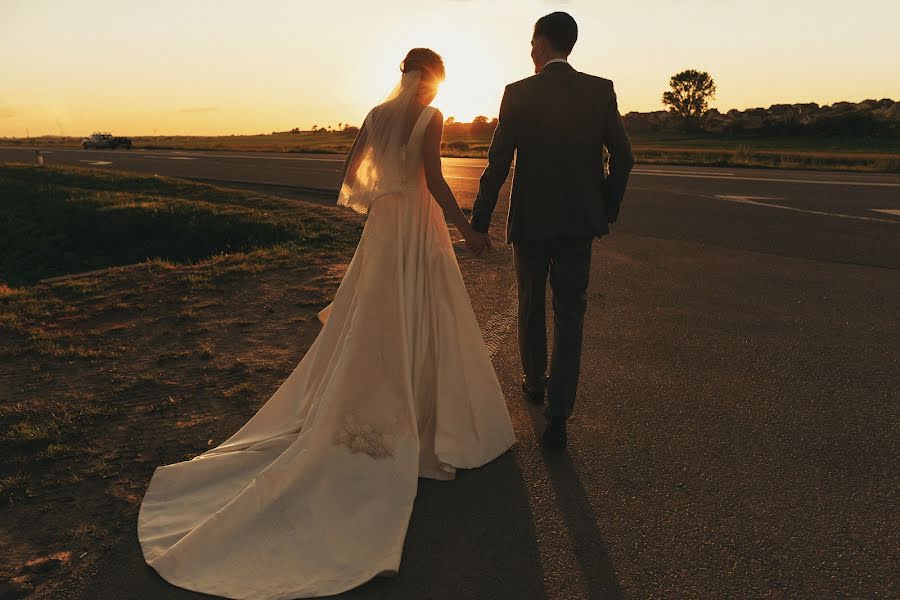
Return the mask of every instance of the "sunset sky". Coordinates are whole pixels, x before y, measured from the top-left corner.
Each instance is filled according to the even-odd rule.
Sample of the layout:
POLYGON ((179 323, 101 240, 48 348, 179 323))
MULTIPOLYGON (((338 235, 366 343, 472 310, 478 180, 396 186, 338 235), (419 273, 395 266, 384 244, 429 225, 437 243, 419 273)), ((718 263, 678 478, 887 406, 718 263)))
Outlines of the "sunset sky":
POLYGON ((369 0, 365 1, 201 0, 0 0, 0 136, 83 135, 101 129, 124 135, 257 133, 345 122, 358 123, 371 106, 379 102, 398 80, 398 64, 410 47, 429 46, 444 56, 448 78, 434 103, 447 115, 466 121, 479 114, 495 117, 504 85, 533 73, 528 46, 535 19, 556 9, 570 12, 580 24, 579 40, 569 60, 577 69, 614 79, 622 112, 661 110, 660 97, 673 73, 686 68, 706 70, 715 78, 720 93, 711 105, 722 110, 795 102, 828 102, 890 97, 900 101, 900 3, 895 0, 763 0, 658 0, 549 2, 537 0, 369 0))

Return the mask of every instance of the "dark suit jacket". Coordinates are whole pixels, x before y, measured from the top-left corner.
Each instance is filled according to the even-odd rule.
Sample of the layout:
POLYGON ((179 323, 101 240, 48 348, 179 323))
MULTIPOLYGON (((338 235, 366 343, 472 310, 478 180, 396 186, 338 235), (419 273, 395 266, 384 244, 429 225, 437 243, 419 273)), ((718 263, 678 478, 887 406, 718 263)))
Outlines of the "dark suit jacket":
POLYGON ((478 231, 487 232, 500 189, 507 178, 514 152, 516 163, 507 222, 506 243, 533 240, 603 236, 609 232, 608 223, 615 222, 624 194, 629 173, 634 163, 631 145, 619 113, 612 81, 579 72, 567 63, 550 63, 538 74, 506 86, 501 104, 498 124, 489 149, 488 164, 480 180, 480 188, 473 207, 471 226, 478 231), (610 154, 610 177, 605 177, 603 154, 604 145, 610 154))

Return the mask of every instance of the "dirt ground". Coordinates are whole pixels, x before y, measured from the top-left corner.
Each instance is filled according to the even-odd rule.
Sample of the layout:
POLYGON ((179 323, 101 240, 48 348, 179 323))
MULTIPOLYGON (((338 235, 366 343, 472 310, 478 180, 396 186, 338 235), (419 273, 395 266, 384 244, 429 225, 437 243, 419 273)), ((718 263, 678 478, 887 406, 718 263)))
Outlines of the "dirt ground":
MULTIPOLYGON (((139 505, 150 475, 157 466, 192 458, 231 435, 265 402, 294 367, 321 327, 315 313, 330 301, 353 253, 349 250, 304 254, 277 248, 217 257, 189 267, 156 261, 105 270, 89 276, 37 285, 25 291, 0 287, 0 301, 5 309, 0 336, 0 519, 0 598, 53 598, 58 590, 90 577, 109 551, 134 532, 139 505)), ((350 216, 348 235, 355 233, 350 216)))

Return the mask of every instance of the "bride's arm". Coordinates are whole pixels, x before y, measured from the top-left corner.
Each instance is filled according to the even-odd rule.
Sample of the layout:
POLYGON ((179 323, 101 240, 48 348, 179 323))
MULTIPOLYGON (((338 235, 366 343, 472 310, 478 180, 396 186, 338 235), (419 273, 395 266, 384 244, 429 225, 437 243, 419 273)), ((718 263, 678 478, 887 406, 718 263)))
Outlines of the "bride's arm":
POLYGON ((443 122, 443 116, 437 109, 425 129, 423 141, 423 163, 426 181, 429 191, 441 207, 448 222, 455 226, 468 242, 477 236, 459 206, 452 191, 446 181, 442 173, 440 150, 443 122))

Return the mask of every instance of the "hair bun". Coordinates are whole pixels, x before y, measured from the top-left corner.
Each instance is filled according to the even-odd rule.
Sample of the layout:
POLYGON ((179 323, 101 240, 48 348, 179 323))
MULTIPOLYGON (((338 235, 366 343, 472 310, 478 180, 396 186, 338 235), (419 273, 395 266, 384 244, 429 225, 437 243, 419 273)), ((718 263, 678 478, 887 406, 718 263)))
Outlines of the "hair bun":
POLYGON ((433 76, 438 79, 443 80, 445 76, 445 70, 442 58, 435 52, 427 48, 412 48, 401 63, 400 68, 403 73, 407 73, 418 70, 433 76))

